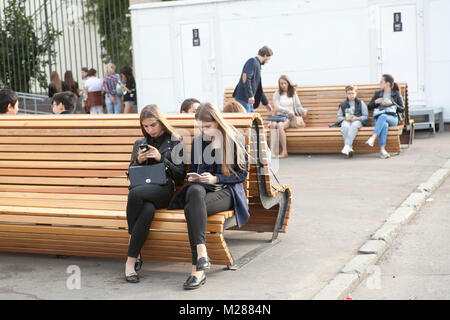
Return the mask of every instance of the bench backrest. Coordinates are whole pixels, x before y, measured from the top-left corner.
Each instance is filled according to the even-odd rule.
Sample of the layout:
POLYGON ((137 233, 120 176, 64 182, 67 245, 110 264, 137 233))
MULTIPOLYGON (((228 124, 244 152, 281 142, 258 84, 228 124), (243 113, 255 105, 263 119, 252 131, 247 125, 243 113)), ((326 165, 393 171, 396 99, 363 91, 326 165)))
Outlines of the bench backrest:
MULTIPOLYGON (((337 113, 339 104, 346 99, 345 89, 346 85, 338 85, 334 86, 301 86, 297 87, 297 93, 304 108, 308 109, 308 113, 305 119, 306 127, 327 127, 337 121, 337 113)), ((379 89, 379 84, 361 84, 357 85, 357 96, 361 99, 368 105, 375 92, 379 89)), ((409 114, 408 91, 406 83, 398 83, 406 109, 405 122, 401 124, 409 124, 409 114)), ((270 102, 274 93, 279 87, 265 87, 264 91, 270 102)), ((232 96, 234 89, 226 89, 224 100, 224 104, 233 99, 232 96)), ((269 115, 265 108, 260 107, 254 112, 259 112, 264 118, 269 115)))
MULTIPOLYGON (((80 201, 73 204, 73 208, 109 210, 125 210, 129 184, 126 177, 134 141, 142 136, 138 115, 68 115, 64 116, 0 116, 0 198, 7 198, 9 192, 24 192, 24 203, 9 201, 8 205, 44 207, 58 207, 58 202, 46 199, 45 193, 60 194, 63 199, 65 194, 77 194, 80 201), (41 193, 41 200, 26 201, 26 193, 41 193), (92 195, 98 195, 98 199, 93 201, 92 195)), ((195 120, 192 115, 169 115, 168 120, 177 129, 181 129, 186 146, 185 153, 186 158, 190 159, 190 145, 193 137, 195 120)), ((231 114, 225 116, 227 122, 233 125, 246 136, 246 148, 250 151, 250 134, 253 121, 257 116, 253 114, 231 114)), ((250 180, 243 184, 249 197, 250 180)))

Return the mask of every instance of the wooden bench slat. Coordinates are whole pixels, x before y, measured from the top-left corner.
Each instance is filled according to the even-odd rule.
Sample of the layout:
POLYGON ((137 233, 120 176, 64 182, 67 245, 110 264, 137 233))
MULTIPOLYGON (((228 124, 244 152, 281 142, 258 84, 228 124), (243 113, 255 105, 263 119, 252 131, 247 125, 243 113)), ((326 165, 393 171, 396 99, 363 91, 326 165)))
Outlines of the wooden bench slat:
POLYGON ((61 178, 39 177, 9 177, 11 176, 4 177, 0 176, 0 184, 19 184, 42 185, 69 186, 97 186, 128 187, 129 183, 126 178, 72 178, 61 178))
POLYGON ((16 145, 0 144, 0 152, 19 152, 32 153, 37 152, 70 153, 99 153, 97 154, 106 153, 117 153, 128 154, 130 161, 130 156, 134 145, 73 145, 69 144, 65 145, 45 145, 39 144, 16 145))
POLYGON ((39 161, 43 160, 54 161, 63 161, 67 160, 72 161, 94 161, 111 162, 126 161, 130 161, 130 154, 110 153, 101 154, 97 153, 44 153, 22 152, 21 153, 15 152, 8 153, 0 152, 0 160, 29 160, 31 159, 39 161))
POLYGON ((4 191, 11 192, 9 191, 22 192, 29 192, 52 193, 62 193, 85 194, 111 195, 128 195, 128 189, 121 187, 85 187, 63 186, 56 186, 18 185, 14 185, 0 184, 0 191, 4 191))
POLYGON ((93 169, 116 170, 122 170, 126 171, 129 165, 129 161, 125 162, 101 162, 67 161, 31 161, 33 160, 25 161, 12 161, 0 160, 0 168, 30 168, 53 169, 65 169, 69 168, 76 169, 93 169))
POLYGON ((61 177, 98 178, 108 178, 112 177, 119 178, 126 178, 125 170, 90 170, 68 169, 11 169, 6 169, 0 168, 0 176, 22 176, 45 177, 61 177))

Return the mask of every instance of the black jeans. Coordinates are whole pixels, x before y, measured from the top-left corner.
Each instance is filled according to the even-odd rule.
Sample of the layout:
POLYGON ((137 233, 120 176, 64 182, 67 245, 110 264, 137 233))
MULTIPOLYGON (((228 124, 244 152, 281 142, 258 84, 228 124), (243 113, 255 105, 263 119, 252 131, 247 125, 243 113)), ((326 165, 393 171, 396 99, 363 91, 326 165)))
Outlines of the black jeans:
POLYGON ((137 258, 148 236, 150 227, 153 220, 156 209, 165 208, 167 207, 173 194, 173 182, 169 181, 168 185, 161 186, 152 184, 144 185, 136 187, 130 190, 128 197, 127 208, 127 213, 128 231, 131 236, 129 245, 128 256, 133 258, 137 258))
POLYGON ((207 217, 216 213, 233 209, 233 198, 229 188, 214 192, 207 191, 203 186, 196 184, 192 184, 188 186, 185 197, 185 205, 184 210, 187 223, 192 256, 192 264, 195 265, 197 261, 197 244, 206 244, 206 235, 207 217))

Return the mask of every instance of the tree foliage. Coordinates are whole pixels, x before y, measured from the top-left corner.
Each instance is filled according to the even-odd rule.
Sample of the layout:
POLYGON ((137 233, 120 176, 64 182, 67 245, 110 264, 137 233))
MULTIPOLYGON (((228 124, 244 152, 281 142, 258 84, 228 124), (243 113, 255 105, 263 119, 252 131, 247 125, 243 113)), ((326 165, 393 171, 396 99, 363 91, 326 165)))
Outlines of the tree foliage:
POLYGON ((98 31, 101 37, 102 57, 103 62, 107 63, 111 62, 115 64, 119 67, 128 65, 132 66, 132 55, 131 22, 129 11, 129 0, 87 0, 87 12, 85 18, 86 22, 97 24, 98 31))
POLYGON ((42 88, 48 88, 47 69, 50 63, 49 58, 54 61, 56 54, 54 47, 56 40, 62 33, 54 28, 52 24, 48 22, 48 32, 43 32, 42 36, 39 37, 34 27, 35 23, 34 18, 26 15, 25 6, 26 0, 8 0, 3 12, 3 19, 0 25, 0 82, 3 87, 8 87, 19 92, 30 92, 31 88, 31 81, 36 80, 42 88))

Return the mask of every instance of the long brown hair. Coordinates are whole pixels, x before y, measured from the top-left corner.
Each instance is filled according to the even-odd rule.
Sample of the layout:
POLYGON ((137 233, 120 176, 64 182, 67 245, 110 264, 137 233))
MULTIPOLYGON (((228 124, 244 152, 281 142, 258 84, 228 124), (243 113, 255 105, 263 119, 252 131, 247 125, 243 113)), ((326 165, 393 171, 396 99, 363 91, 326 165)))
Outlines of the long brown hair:
POLYGON ((229 159, 234 151, 233 145, 235 146, 237 159, 237 165, 240 169, 245 170, 247 169, 246 158, 246 151, 243 145, 239 140, 240 134, 238 130, 232 126, 227 124, 218 108, 211 103, 201 103, 195 115, 195 119, 199 121, 210 122, 216 122, 224 140, 222 143, 223 148, 222 157, 222 173, 227 176, 232 174, 236 175, 235 171, 232 167, 232 163, 228 162, 234 162, 234 159, 229 159))
POLYGON ((398 84, 395 82, 393 76, 389 74, 384 74, 382 76, 385 82, 390 83, 391 89, 395 91, 400 91, 399 88, 398 84))
POLYGON ((279 91, 280 95, 282 94, 282 90, 281 88, 280 81, 283 80, 287 82, 288 84, 287 96, 291 98, 292 97, 293 97, 296 92, 296 85, 294 84, 293 83, 289 77, 285 75, 281 75, 278 82, 279 87, 279 91))
POLYGON ((225 105, 223 109, 223 113, 244 113, 248 112, 246 110, 240 103, 233 99, 234 100, 232 100, 226 104, 225 105))
POLYGON ((72 92, 76 94, 78 97, 79 93, 79 89, 73 77, 73 75, 72 71, 66 71, 64 76, 64 80, 67 86, 67 90, 72 92))
POLYGON ((165 132, 170 134, 177 139, 180 140, 180 137, 173 127, 171 126, 159 107, 156 104, 152 104, 147 106, 141 111, 140 116, 140 125, 144 136, 149 140, 150 136, 146 131, 144 128, 142 123, 145 119, 152 118, 158 121, 163 127, 165 132))
POLYGON ((56 71, 52 71, 50 75, 50 85, 52 85, 56 88, 56 92, 62 92, 62 83, 60 79, 59 75, 56 71))

